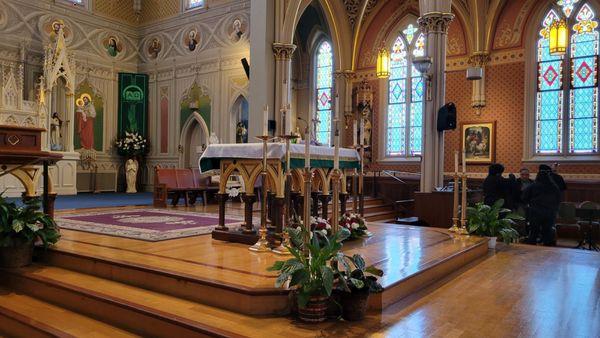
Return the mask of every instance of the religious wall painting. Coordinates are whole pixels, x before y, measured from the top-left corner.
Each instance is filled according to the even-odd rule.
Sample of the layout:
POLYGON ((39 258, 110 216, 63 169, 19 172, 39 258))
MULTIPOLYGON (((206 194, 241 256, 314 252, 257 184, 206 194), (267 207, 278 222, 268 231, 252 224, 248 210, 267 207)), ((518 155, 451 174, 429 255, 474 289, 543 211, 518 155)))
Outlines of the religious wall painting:
POLYGON ((187 90, 182 99, 180 105, 180 130, 182 129, 189 118, 194 112, 198 112, 204 120, 210 131, 211 121, 211 101, 210 97, 204 88, 195 83, 193 83, 191 87, 187 90))
POLYGON ((55 18, 49 20, 43 24, 42 29, 43 33, 51 40, 49 41, 55 42, 60 30, 61 30, 62 28, 65 40, 70 40, 72 33, 69 27, 65 24, 64 20, 55 18))
MULTIPOLYGON (((75 149, 79 149, 101 151, 103 150, 103 133, 104 129, 103 122, 103 98, 90 84, 86 79, 78 87, 75 92, 75 128, 74 143, 75 149)), ((52 121, 55 122, 62 122, 60 121, 52 121)))
POLYGON ((188 31, 187 32, 184 36, 183 42, 185 47, 191 52, 195 51, 198 46, 200 43, 200 36, 197 29, 193 28, 188 31))
POLYGON ((118 123, 118 133, 119 137, 123 137, 125 132, 136 133, 147 139, 147 118, 148 86, 148 75, 144 74, 126 73, 119 73, 119 100, 118 123))
POLYGON ((147 51, 149 56, 152 58, 156 59, 161 51, 162 49, 162 45, 160 39, 156 37, 154 38, 153 38, 149 41, 147 51))
POLYGON ((490 164, 494 162, 495 158, 495 147, 496 135, 495 122, 478 122, 470 123, 466 122, 461 124, 462 137, 461 144, 461 149, 465 151, 467 163, 474 164, 490 164))
POLYGON ((114 57, 118 56, 118 54, 122 52, 123 48, 122 44, 119 39, 119 38, 113 35, 111 35, 104 39, 102 43, 107 52, 110 56, 114 57))
POLYGON ((244 19, 237 17, 232 20, 227 32, 230 40, 233 42, 237 42, 241 40, 245 36, 247 29, 247 25, 244 19))

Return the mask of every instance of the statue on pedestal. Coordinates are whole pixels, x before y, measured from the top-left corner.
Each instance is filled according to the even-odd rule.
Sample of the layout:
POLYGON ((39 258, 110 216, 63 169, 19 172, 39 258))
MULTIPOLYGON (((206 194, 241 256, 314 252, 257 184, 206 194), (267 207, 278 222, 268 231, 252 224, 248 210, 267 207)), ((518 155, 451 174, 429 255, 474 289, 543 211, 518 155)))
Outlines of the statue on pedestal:
POLYGON ((126 178, 127 188, 126 193, 137 193, 136 185, 137 179, 137 174, 139 166, 138 161, 135 159, 131 158, 126 161, 125 167, 126 173, 126 178))
POLYGON ((61 141, 62 139, 62 135, 61 130, 63 122, 60 118, 57 112, 53 112, 51 120, 51 150, 56 151, 61 151, 64 149, 61 141))

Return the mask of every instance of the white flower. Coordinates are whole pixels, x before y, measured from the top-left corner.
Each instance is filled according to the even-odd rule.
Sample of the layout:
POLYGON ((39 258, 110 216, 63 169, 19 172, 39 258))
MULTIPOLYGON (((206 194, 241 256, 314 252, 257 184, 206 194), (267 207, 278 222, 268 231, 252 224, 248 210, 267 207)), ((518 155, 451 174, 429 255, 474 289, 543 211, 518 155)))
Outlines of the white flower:
POLYGON ((327 232, 328 234, 327 230, 324 229, 320 231, 323 236, 327 236, 327 232))
POLYGON ((331 229, 331 225, 327 223, 326 225, 326 229, 331 229))
POLYGON ((352 223, 351 226, 351 228, 355 230, 359 228, 359 224, 357 223, 352 223))

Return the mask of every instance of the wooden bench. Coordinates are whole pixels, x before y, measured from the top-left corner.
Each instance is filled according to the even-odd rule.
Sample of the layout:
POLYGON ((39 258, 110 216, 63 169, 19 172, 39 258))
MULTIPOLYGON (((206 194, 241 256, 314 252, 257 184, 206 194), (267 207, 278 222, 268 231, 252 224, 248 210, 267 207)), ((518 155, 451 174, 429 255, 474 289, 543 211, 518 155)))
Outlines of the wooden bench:
POLYGON ((205 206, 207 202, 207 191, 218 191, 218 186, 212 185, 210 177, 202 177, 198 169, 187 169, 165 168, 156 167, 155 171, 153 205, 156 207, 167 207, 168 198, 171 198, 173 207, 177 205, 180 198, 184 199, 185 206, 194 205, 198 196, 202 193, 203 203, 205 206))

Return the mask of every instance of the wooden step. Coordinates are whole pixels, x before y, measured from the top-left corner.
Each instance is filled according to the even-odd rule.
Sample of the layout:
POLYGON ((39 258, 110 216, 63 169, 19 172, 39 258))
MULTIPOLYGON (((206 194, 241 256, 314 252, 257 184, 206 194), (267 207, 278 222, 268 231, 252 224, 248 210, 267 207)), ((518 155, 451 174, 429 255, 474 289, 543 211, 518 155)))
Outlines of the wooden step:
POLYGON ((131 337, 138 337, 128 332, 70 311, 25 295, 15 293, 0 287, 0 334, 15 337, 131 337))
POLYGON ((230 337, 241 337, 242 335, 233 331, 237 328, 236 322, 228 320, 244 317, 234 313, 124 284, 76 272, 55 267, 35 265, 26 268, 0 271, 6 275, 5 282, 8 287, 25 293, 30 296, 69 310, 144 336, 173 337, 203 337, 207 336, 230 337))
POLYGON ((382 212, 365 213, 365 219, 369 222, 370 222, 394 221, 396 215, 395 211, 380 211, 382 212))
POLYGON ((220 267, 192 262, 156 255, 145 256, 141 259, 138 253, 107 246, 98 247, 92 244, 78 242, 60 249, 50 248, 43 255, 45 264, 126 284, 216 307, 249 315, 284 315, 289 313, 288 300, 288 291, 273 287, 274 279, 269 279, 267 284, 255 287, 245 282, 247 275, 234 270, 224 271, 220 267), (218 280, 213 276, 220 276, 218 280))

